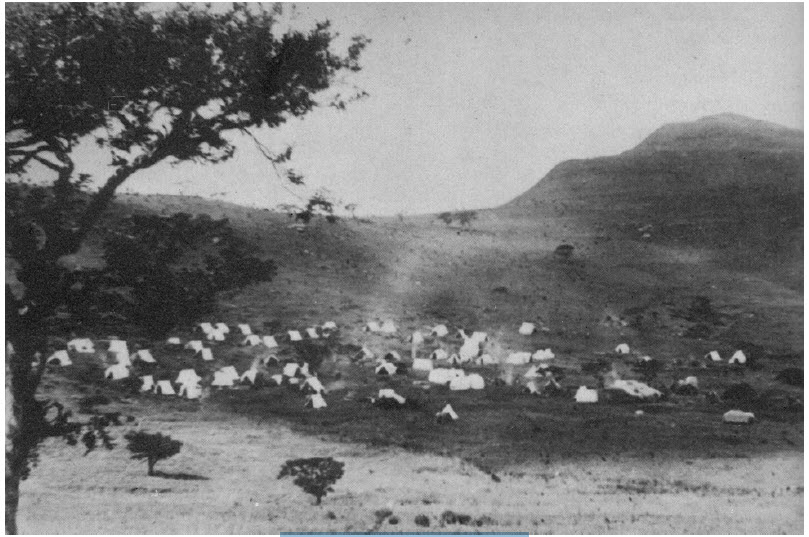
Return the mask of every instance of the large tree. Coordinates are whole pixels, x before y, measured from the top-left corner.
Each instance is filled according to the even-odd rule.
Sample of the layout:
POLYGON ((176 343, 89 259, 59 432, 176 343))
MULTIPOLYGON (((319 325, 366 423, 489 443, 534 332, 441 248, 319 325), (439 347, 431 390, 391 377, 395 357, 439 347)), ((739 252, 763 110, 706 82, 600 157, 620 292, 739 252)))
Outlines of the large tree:
MULTIPOLYGON (((197 5, 155 10, 139 4, 6 4, 6 142, 7 224, 6 255, 14 260, 22 294, 6 285, 6 338, 13 348, 6 361, 7 427, 6 466, 6 533, 15 533, 20 479, 25 476, 37 445, 48 429, 43 404, 35 395, 45 367, 47 323, 64 300, 70 283, 62 260, 77 251, 90 233, 97 227, 117 188, 135 173, 164 161, 220 162, 233 156, 235 134, 259 143, 257 133, 312 111, 319 103, 317 96, 334 85, 340 73, 360 70, 358 59, 368 40, 355 36, 343 54, 333 50, 334 35, 326 21, 307 31, 278 31, 280 10, 235 4, 225 11, 197 5), (75 149, 90 140, 110 154, 110 175, 93 179, 98 189, 87 188, 89 177, 75 173, 75 149), (33 167, 50 171, 53 180, 48 188, 18 188, 33 167)), ((273 167, 289 159, 289 152, 274 154, 261 147, 273 167)), ((330 104, 342 110, 347 99, 334 98, 330 104)), ((287 179, 298 183, 301 177, 290 171, 287 179)))

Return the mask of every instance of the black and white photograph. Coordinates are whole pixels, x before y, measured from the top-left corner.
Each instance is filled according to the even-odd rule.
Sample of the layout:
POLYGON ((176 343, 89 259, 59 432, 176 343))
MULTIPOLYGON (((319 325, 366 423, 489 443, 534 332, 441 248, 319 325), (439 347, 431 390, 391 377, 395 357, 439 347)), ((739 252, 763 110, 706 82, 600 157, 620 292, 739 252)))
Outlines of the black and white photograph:
POLYGON ((804 134, 804 3, 301 2, 297 3, 7 2, 5 9, 5 534, 49 535, 554 534, 804 534, 804 134))

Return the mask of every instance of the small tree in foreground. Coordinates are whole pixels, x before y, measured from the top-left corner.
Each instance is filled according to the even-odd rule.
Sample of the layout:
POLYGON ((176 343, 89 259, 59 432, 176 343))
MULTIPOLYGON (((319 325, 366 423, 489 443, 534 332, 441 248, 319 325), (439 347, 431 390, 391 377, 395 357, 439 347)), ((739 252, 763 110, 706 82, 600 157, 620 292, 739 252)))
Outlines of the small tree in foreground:
POLYGON ((149 433, 141 431, 131 431, 124 436, 128 441, 128 448, 133 454, 131 459, 146 459, 148 466, 148 476, 154 476, 154 465, 160 460, 167 459, 179 453, 183 443, 173 439, 169 436, 158 433, 149 433))
POLYGON ((330 457, 317 457, 313 458, 287 460, 281 470, 278 479, 288 476, 295 477, 293 483, 300 487, 307 493, 316 497, 316 505, 320 505, 322 498, 329 492, 333 492, 332 485, 343 476, 344 463, 337 461, 330 457))

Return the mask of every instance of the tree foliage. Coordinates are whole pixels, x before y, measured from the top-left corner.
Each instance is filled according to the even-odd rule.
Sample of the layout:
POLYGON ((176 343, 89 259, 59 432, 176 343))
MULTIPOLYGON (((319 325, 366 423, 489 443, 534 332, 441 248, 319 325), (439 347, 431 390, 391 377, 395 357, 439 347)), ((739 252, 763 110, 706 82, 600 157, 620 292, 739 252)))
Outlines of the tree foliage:
POLYGON ((286 461, 279 474, 278 479, 290 476, 294 478, 293 483, 300 487, 307 493, 315 496, 317 505, 321 504, 321 499, 329 492, 333 492, 332 485, 343 476, 344 463, 329 457, 315 457, 290 460, 286 461))
POLYGON ((159 433, 150 433, 143 431, 131 431, 124 436, 128 443, 127 448, 132 453, 131 458, 138 460, 146 460, 148 467, 148 476, 154 476, 154 466, 158 461, 167 459, 179 453, 182 446, 182 442, 172 439, 170 436, 159 433))

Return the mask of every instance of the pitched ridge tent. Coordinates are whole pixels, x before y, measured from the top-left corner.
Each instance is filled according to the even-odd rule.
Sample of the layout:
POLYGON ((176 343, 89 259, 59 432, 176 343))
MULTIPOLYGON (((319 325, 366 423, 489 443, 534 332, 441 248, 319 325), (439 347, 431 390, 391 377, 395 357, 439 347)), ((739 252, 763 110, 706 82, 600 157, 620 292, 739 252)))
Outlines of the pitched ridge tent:
POLYGON ((463 376, 457 376, 451 379, 449 386, 450 390, 455 391, 465 391, 471 389, 471 383, 469 377, 463 376))
POLYGON ((392 320, 387 320, 383 322, 380 328, 380 332, 387 334, 394 334, 397 332, 397 328, 392 320))
POLYGON ((485 382, 482 376, 476 373, 472 373, 466 377, 469 381, 469 385, 471 389, 476 390, 481 390, 485 388, 485 382))
POLYGON ((78 338, 72 340, 67 343, 67 349, 72 350, 79 353, 95 353, 94 345, 93 341, 88 338, 78 338))
POLYGON ((260 344, 261 343, 261 339, 256 335, 251 335, 253 334, 246 336, 244 340, 242 341, 241 346, 256 346, 260 344))
POLYGON ((166 395, 177 395, 173 388, 170 381, 166 380, 158 380, 154 387, 155 394, 166 395))
POLYGON ((196 383, 185 383, 181 385, 178 391, 178 396, 184 396, 188 399, 196 399, 200 398, 202 393, 202 389, 198 382, 196 383))
POLYGON ((291 330, 287 332, 291 342, 292 341, 294 342, 297 341, 302 341, 302 337, 299 331, 295 330, 291 330))
POLYGON ((755 420, 755 415, 751 412, 746 412, 739 410, 734 409, 726 412, 723 416, 723 421, 727 423, 742 424, 750 423, 755 420))
POLYGON ((120 380, 129 377, 129 366, 122 364, 116 364, 105 369, 104 375, 104 379, 120 380))
POLYGON ((317 377, 312 376, 305 379, 301 384, 300 389, 303 390, 310 390, 314 393, 324 393, 326 392, 325 388, 317 377))
POLYGON ((226 324, 222 322, 218 322, 215 326, 215 329, 219 332, 223 334, 227 334, 230 333, 230 329, 227 324, 226 324))
POLYGON ((415 358, 413 361, 412 368, 413 370, 422 371, 429 371, 433 369, 433 364, 432 360, 423 358, 415 358))
POLYGON ((478 331, 474 331, 471 337, 472 340, 478 342, 476 343, 481 344, 485 343, 488 339, 488 335, 486 332, 478 331))
POLYGON ((446 368, 435 368, 429 372, 428 380, 430 383, 442 385, 448 384, 452 378, 450 375, 450 370, 446 368))
POLYGON ((430 359, 435 360, 444 360, 448 359, 449 355, 447 351, 443 349, 439 348, 440 349, 436 349, 430 354, 430 359))
POLYGON ((67 350, 57 350, 47 359, 47 363, 52 363, 57 362, 61 366, 68 366, 73 364, 70 358, 67 350))
POLYGON ((169 337, 166 342, 166 344, 171 345, 181 345, 182 343, 180 338, 175 336, 171 337, 169 337))
POLYGON ((195 353, 199 353, 203 348, 203 342, 199 340, 192 340, 188 342, 187 342, 183 349, 190 349, 195 351, 195 353))
POLYGON ((387 362, 383 362, 375 368, 375 373, 378 375, 394 375, 397 369, 395 364, 387 362))
POLYGON ((210 386, 225 387, 232 387, 235 381, 239 379, 239 375, 238 374, 233 366, 225 366, 214 372, 214 379, 210 386))
POLYGON ((617 354, 630 354, 630 349, 627 343, 621 343, 616 347, 614 352, 617 354))
POLYGON ((729 360, 728 364, 745 364, 747 360, 746 356, 742 350, 737 350, 732 356, 729 360))
POLYGON ((412 344, 415 345, 420 345, 424 343, 424 337, 421 332, 417 331, 413 332, 409 339, 412 344))
POLYGON ((396 401, 400 404, 405 404, 406 398, 398 394, 392 389, 380 389, 378 393, 378 399, 392 399, 396 401))
POLYGON ((315 393, 307 396, 305 406, 310 407, 314 409, 319 409, 327 407, 326 402, 321 393, 315 393))
POLYGON ((375 321, 369 321, 366 325, 364 329, 366 331, 374 333, 376 332, 380 332, 381 331, 381 327, 379 323, 375 321))
POLYGON ((323 330, 337 330, 338 327, 334 321, 329 321, 325 323, 324 323, 321 328, 323 330))
POLYGON ((175 381, 176 384, 198 383, 202 378, 197 374, 195 370, 191 368, 187 368, 180 371, 175 381))
POLYGON ((716 350, 712 350, 703 357, 706 359, 710 359, 714 362, 721 362, 722 360, 720 355, 716 350))
POLYGON ((209 341, 218 341, 220 342, 225 341, 225 334, 222 332, 218 330, 214 330, 206 334, 206 339, 209 341))
POLYGON ((463 363, 470 362, 480 354, 480 344, 475 340, 471 338, 465 340, 459 351, 459 357, 463 363))
POLYGON ((536 331, 536 327, 534 323, 527 322, 523 322, 518 330, 518 334, 527 336, 532 334, 536 331))
POLYGON ((265 346, 269 348, 277 348, 278 346, 276 339, 272 336, 262 336, 262 341, 265 346))
POLYGON ((449 420, 454 421, 458 419, 458 415, 455 413, 450 404, 447 404, 441 411, 436 414, 436 417, 440 420, 438 421, 449 420))
POLYGON ((133 355, 134 359, 140 360, 146 363, 156 363, 156 362, 149 349, 143 349, 139 350, 133 355))
POLYGON ((155 385, 154 380, 152 375, 147 375, 145 376, 141 376, 140 379, 142 383, 140 390, 142 392, 149 391, 153 389, 155 385))
POLYGON ((282 386, 284 379, 284 375, 280 374, 275 374, 270 377, 278 386, 282 386))
POLYGON ((259 370, 254 366, 242 373, 238 380, 241 382, 245 382, 246 379, 251 384, 255 384, 257 375, 259 370))
POLYGON ((200 350, 201 354, 201 358, 205 361, 211 361, 214 359, 212 353, 212 349, 208 348, 204 348, 200 350))
POLYGON ((506 359, 506 364, 517 365, 521 365, 528 364, 531 359, 531 353, 526 351, 521 351, 519 352, 514 352, 510 353, 506 359))
POLYGON ((315 327, 311 327, 306 329, 306 333, 310 339, 319 339, 319 333, 318 335, 317 330, 315 327))
POLYGON ((111 354, 113 354, 116 364, 121 365, 131 366, 131 360, 129 354, 125 352, 115 352, 111 354))
POLYGON ((300 368, 299 364, 294 362, 285 364, 282 374, 286 377, 295 377, 298 372, 300 368))
POLYGON ((204 322, 197 324, 200 329, 204 334, 208 334, 214 331, 213 325, 209 322, 204 322))
POLYGON ((532 356, 532 361, 541 361, 550 360, 556 357, 549 347, 543 350, 541 349, 536 351, 532 356))
POLYGON ((126 353, 128 357, 129 353, 127 343, 126 341, 114 339, 109 341, 108 351, 116 354, 121 353, 126 353))
POLYGON ((431 331, 432 335, 439 337, 443 337, 447 335, 448 335, 449 332, 447 327, 443 324, 439 324, 434 327, 431 331))
POLYGON ((238 327, 241 332, 242 336, 248 336, 253 334, 251 328, 249 324, 238 324, 238 327))
POLYGON ((598 392, 594 389, 590 389, 585 386, 580 386, 574 396, 577 403, 598 403, 598 392))
POLYGON ((361 350, 364 359, 372 359, 376 356, 375 355, 367 346, 363 346, 361 350))

